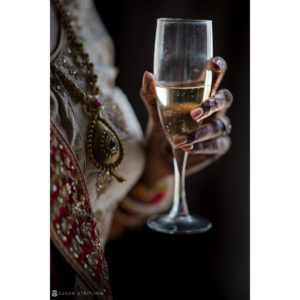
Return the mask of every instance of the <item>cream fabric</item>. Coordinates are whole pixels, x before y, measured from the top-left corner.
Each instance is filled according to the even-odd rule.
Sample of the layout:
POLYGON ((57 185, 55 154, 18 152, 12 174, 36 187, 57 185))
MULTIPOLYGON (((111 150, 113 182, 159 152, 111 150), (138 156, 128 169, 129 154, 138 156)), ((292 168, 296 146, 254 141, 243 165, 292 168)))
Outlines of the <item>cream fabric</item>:
MULTIPOLYGON (((96 217, 103 244, 107 240, 113 213, 119 201, 121 201, 138 179, 143 171, 145 158, 143 149, 141 145, 143 137, 142 131, 135 114, 126 96, 114 83, 117 73, 117 69, 113 66, 114 58, 114 51, 113 44, 104 26, 99 18, 95 7, 91 0, 76 1, 76 6, 70 7, 74 15, 78 15, 78 32, 86 51, 94 65, 94 70, 98 77, 98 84, 103 94, 110 96, 109 103, 103 105, 106 109, 104 113, 107 119, 111 113, 112 116, 109 121, 115 126, 119 117, 117 110, 109 111, 113 104, 117 106, 123 114, 123 119, 125 124, 124 128, 114 127, 122 141, 124 146, 125 154, 124 160, 117 171, 126 179, 126 183, 119 183, 114 178, 106 191, 98 197, 96 188, 97 176, 97 170, 91 163, 87 157, 85 151, 86 135, 90 119, 84 112, 80 103, 69 95, 56 86, 51 86, 51 118, 55 124, 70 144, 76 155, 86 180, 92 207, 96 217)), ((53 60, 57 60, 66 46, 66 36, 62 33, 61 43, 53 60)), ((80 86, 84 86, 83 82, 75 82, 80 86)))

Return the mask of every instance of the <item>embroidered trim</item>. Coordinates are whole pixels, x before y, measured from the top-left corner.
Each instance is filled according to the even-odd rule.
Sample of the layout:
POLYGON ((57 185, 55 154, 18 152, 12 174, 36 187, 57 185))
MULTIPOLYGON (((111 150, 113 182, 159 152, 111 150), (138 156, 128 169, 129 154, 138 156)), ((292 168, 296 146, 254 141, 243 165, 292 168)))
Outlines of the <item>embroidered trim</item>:
POLYGON ((51 122, 50 156, 51 186, 50 202, 51 218, 50 228, 52 241, 67 261, 74 269, 79 276, 85 281, 87 285, 95 291, 99 292, 99 299, 112 299, 111 296, 108 271, 103 249, 101 245, 100 236, 96 226, 96 220, 90 206, 89 196, 85 181, 75 156, 70 147, 53 123, 51 122))
POLYGON ((70 94, 74 94, 75 98, 81 102, 84 110, 91 118, 89 129, 87 133, 87 154, 93 164, 98 170, 97 190, 98 196, 108 186, 106 183, 111 181, 107 178, 101 181, 102 177, 114 176, 120 183, 126 180, 118 174, 116 170, 123 160, 124 154, 123 146, 117 132, 103 119, 102 112, 102 98, 103 96, 97 83, 98 77, 94 72, 94 65, 90 61, 88 53, 85 52, 83 43, 81 41, 77 33, 79 25, 78 18, 67 8, 75 3, 71 1, 51 0, 58 12, 59 17, 67 38, 65 41, 67 47, 62 51, 63 55, 58 55, 57 62, 51 61, 51 68, 60 78, 68 89, 70 94), (99 144, 96 136, 100 135, 104 130, 108 132, 108 136, 107 145, 99 144), (104 153, 111 155, 113 159, 107 159, 98 153, 99 147, 104 153))

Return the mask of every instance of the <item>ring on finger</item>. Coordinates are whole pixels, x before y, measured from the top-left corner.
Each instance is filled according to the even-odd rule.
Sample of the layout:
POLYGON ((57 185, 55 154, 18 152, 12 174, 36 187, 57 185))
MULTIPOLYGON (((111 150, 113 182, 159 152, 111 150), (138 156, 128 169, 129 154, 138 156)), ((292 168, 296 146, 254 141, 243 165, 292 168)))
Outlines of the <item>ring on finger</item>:
POLYGON ((231 126, 230 120, 229 118, 224 116, 220 116, 219 119, 222 122, 223 126, 223 135, 225 135, 230 134, 232 129, 232 124, 231 126))

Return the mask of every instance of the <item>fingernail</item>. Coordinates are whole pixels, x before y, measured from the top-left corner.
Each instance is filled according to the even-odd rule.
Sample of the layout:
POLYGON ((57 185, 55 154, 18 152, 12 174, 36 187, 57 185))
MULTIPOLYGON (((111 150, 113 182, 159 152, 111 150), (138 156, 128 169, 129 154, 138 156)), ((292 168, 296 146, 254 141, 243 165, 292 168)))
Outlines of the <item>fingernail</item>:
POLYGON ((154 78, 153 74, 147 71, 145 71, 143 80, 143 84, 144 84, 149 81, 154 79, 154 78))
POLYGON ((153 80, 154 79, 154 75, 150 72, 146 71, 146 73, 148 77, 149 80, 153 80))
POLYGON ((146 91, 149 87, 150 81, 154 79, 154 78, 153 74, 147 71, 144 72, 143 81, 143 87, 146 91))
POLYGON ((202 108, 198 107, 198 108, 192 110, 191 113, 191 117, 195 120, 199 119, 203 114, 204 112, 202 108))
POLYGON ((192 144, 191 145, 187 145, 180 147, 185 151, 191 151, 193 149, 193 145, 192 144))
POLYGON ((217 57, 216 56, 213 60, 213 63, 218 67, 216 68, 221 69, 223 66, 223 62, 221 58, 217 57))
POLYGON ((173 143, 177 145, 181 145, 186 143, 187 142, 187 138, 184 136, 174 136, 173 139, 173 143))
POLYGON ((148 79, 147 76, 147 71, 145 71, 143 76, 143 80, 142 84, 144 87, 148 79))

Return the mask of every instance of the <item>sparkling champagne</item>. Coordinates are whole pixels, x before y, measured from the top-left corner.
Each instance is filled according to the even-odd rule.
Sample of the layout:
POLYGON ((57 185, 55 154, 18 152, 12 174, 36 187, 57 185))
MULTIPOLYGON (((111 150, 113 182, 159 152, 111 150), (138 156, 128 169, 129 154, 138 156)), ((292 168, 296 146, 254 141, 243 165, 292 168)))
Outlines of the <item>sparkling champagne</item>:
POLYGON ((160 119, 166 134, 170 141, 173 136, 177 134, 182 134, 195 129, 199 127, 199 123, 193 120, 189 112, 193 109, 203 101, 209 98, 211 87, 211 85, 206 85, 199 83, 193 86, 175 87, 171 87, 160 84, 156 84, 157 103, 160 119))

